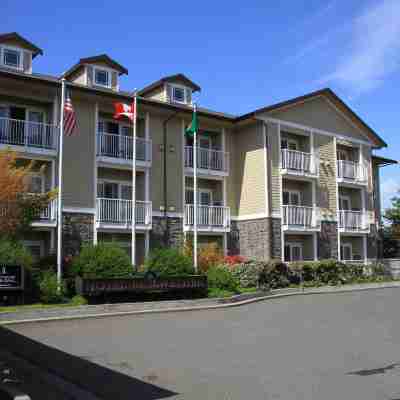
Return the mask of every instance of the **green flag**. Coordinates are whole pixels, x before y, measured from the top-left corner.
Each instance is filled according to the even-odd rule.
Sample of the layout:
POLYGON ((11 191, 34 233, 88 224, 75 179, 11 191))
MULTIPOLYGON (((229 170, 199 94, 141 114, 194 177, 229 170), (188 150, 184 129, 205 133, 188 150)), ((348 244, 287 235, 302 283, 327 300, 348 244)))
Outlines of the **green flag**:
POLYGON ((186 130, 186 135, 190 136, 188 137, 193 137, 194 135, 194 134, 198 132, 198 123, 197 114, 196 110, 194 110, 192 116, 192 121, 190 125, 186 130))

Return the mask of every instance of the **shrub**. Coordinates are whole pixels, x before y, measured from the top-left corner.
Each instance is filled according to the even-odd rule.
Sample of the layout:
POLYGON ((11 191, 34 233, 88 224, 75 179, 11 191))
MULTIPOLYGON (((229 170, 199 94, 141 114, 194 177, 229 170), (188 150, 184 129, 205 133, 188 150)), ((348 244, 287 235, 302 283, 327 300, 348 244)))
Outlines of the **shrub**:
POLYGON ((224 290, 236 293, 239 291, 239 281, 233 275, 229 269, 224 266, 213 266, 208 269, 207 273, 208 283, 209 288, 224 290))
POLYGON ((283 288, 289 286, 290 282, 289 278, 290 274, 290 271, 286 264, 279 260, 272 260, 266 263, 263 263, 259 276, 259 286, 264 289, 269 288, 274 289, 279 288, 283 288))
POLYGON ((232 255, 230 256, 225 256, 224 259, 224 263, 228 265, 234 265, 241 264, 245 263, 246 259, 242 256, 238 255, 232 255))
POLYGON ((88 301, 82 296, 80 295, 76 295, 71 299, 70 303, 75 306, 79 306, 88 304, 88 301))
POLYGON ((201 272, 207 272, 209 268, 214 266, 219 265, 223 262, 223 254, 217 243, 208 243, 200 247, 198 254, 198 267, 201 272))
POLYGON ((0 239, 0 263, 3 264, 16 265, 20 265, 28 269, 32 267, 33 261, 32 255, 30 253, 24 246, 21 242, 12 240, 4 239, 0 239))
POLYGON ((239 282, 241 287, 245 288, 254 287, 259 287, 259 278, 260 274, 263 269, 264 263, 255 261, 249 261, 238 264, 229 265, 232 274, 239 282))
POLYGON ((144 267, 144 271, 152 271, 161 277, 166 276, 182 276, 195 274, 191 258, 186 255, 181 251, 175 248, 166 248, 164 249, 157 249, 153 251, 145 261, 144 267))
POLYGON ((48 271, 44 271, 40 274, 39 281, 40 298, 42 302, 48 304, 52 304, 59 303, 64 301, 65 291, 65 285, 63 281, 59 289, 58 287, 57 276, 53 271, 49 270, 48 271))
POLYGON ((115 243, 103 243, 101 244, 84 246, 79 255, 74 257, 72 261, 72 270, 75 275, 78 275, 84 278, 126 278, 132 276, 133 271, 132 270, 131 260, 125 251, 115 243))

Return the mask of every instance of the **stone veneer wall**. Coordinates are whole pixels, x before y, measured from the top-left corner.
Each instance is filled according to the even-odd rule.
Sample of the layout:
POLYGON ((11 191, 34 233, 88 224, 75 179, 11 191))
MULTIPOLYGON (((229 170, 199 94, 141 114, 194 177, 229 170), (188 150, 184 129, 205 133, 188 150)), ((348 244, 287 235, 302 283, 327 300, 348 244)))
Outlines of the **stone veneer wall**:
POLYGON ((381 248, 381 236, 378 231, 376 225, 370 225, 370 233, 367 238, 367 258, 370 259, 374 259, 380 256, 381 248))
POLYGON ((63 212, 63 224, 62 228, 63 238, 63 256, 78 254, 82 245, 86 243, 93 243, 94 227, 94 218, 93 214, 73 213, 69 213, 63 212))
POLYGON ((239 254, 247 258, 250 258, 258 260, 269 260, 271 257, 271 247, 270 243, 271 231, 271 227, 270 220, 267 218, 243 221, 231 221, 231 231, 228 235, 228 254, 232 255, 239 254))
POLYGON ((271 218, 271 257, 275 259, 282 259, 282 227, 281 218, 271 218))
POLYGON ((338 231, 337 222, 323 221, 321 223, 321 232, 318 232, 318 259, 327 259, 331 258, 338 259, 338 231))
POLYGON ((166 229, 170 230, 169 231, 168 238, 168 246, 177 247, 183 245, 183 218, 178 218, 168 217, 168 224, 164 217, 153 217, 152 222, 152 229, 150 232, 150 249, 152 249, 165 246, 164 237, 166 229))

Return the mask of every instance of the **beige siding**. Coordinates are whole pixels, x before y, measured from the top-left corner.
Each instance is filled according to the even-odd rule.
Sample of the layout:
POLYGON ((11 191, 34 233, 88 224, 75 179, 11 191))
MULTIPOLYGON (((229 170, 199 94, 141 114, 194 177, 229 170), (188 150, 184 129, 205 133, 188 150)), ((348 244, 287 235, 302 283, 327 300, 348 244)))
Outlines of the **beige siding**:
POLYGON ((166 101, 166 96, 165 87, 162 85, 154 89, 148 93, 144 96, 145 98, 154 99, 152 100, 166 101))
POLYGON ((321 96, 321 97, 311 99, 301 104, 269 113, 269 116, 280 119, 335 133, 352 138, 364 140, 368 140, 366 136, 361 133, 359 129, 355 126, 325 98, 321 96))
POLYGON ((280 161, 280 146, 278 125, 269 123, 268 126, 268 155, 270 175, 269 180, 271 188, 271 193, 270 197, 271 201, 271 207, 272 213, 279 214, 281 213, 281 184, 280 161))
POLYGON ((238 150, 235 160, 236 168, 235 174, 236 178, 238 205, 238 215, 261 214, 265 214, 265 190, 264 167, 264 148, 261 123, 244 126, 237 134, 235 145, 238 150))
POLYGON ((85 66, 81 66, 68 77, 68 80, 75 83, 83 85, 85 85, 87 84, 86 75, 86 70, 85 66))
POLYGON ((236 154, 239 152, 235 145, 236 141, 236 133, 231 129, 225 129, 225 151, 229 153, 229 174, 226 178, 226 205, 230 207, 231 215, 238 216, 237 188, 238 188, 236 176, 236 167, 237 169, 236 160, 236 154))
POLYGON ((94 208, 94 168, 95 146, 95 107, 93 103, 79 99, 75 96, 74 101, 74 105, 77 121, 77 129, 76 134, 70 137, 64 137, 63 177, 63 199, 65 207, 77 207, 94 208))
POLYGON ((318 152, 320 161, 319 173, 320 175, 317 184, 317 206, 321 208, 322 213, 330 213, 333 217, 336 213, 337 205, 336 182, 336 157, 334 141, 332 137, 320 135, 315 135, 314 140, 316 148, 316 152, 318 152))

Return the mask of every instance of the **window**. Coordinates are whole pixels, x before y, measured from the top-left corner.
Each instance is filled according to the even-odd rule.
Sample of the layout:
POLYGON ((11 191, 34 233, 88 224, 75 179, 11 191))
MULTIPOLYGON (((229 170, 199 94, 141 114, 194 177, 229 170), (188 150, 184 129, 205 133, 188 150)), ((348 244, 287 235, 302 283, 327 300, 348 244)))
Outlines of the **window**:
POLYGON ((186 96, 186 88, 182 86, 171 85, 171 92, 172 100, 173 102, 182 103, 186 103, 188 102, 186 96))
POLYGON ((287 243, 289 244, 285 244, 284 251, 284 257, 287 262, 299 261, 303 260, 303 247, 301 243, 287 243))
POLYGON ((297 151, 298 149, 298 144, 296 140, 292 140, 294 139, 289 140, 285 138, 281 140, 281 149, 286 149, 294 151, 297 151))
POLYGON ((3 48, 3 64, 8 67, 16 68, 17 69, 21 68, 21 62, 22 60, 21 55, 21 51, 16 49, 7 48, 3 48))
POLYGON ((95 68, 94 71, 95 85, 107 87, 110 87, 111 85, 110 79, 110 75, 109 71, 103 69, 95 68))
POLYGON ((349 159, 348 152, 344 150, 339 149, 338 151, 337 149, 337 159, 339 160, 348 161, 349 159))
POLYGON ((339 196, 339 209, 342 210, 351 210, 351 201, 349 196, 339 196))
POLYGON ((351 260, 353 259, 352 252, 352 244, 350 243, 345 243, 340 245, 340 253, 341 260, 351 260))
MULTIPOLYGON (((198 204, 201 205, 212 205, 212 192, 209 190, 203 189, 199 189, 198 192, 198 204)), ((188 188, 185 192, 185 200, 186 204, 194 204, 194 192, 192 188, 188 188)))
POLYGON ((288 191, 283 191, 283 205, 300 205, 300 192, 296 191, 286 190, 288 191))

